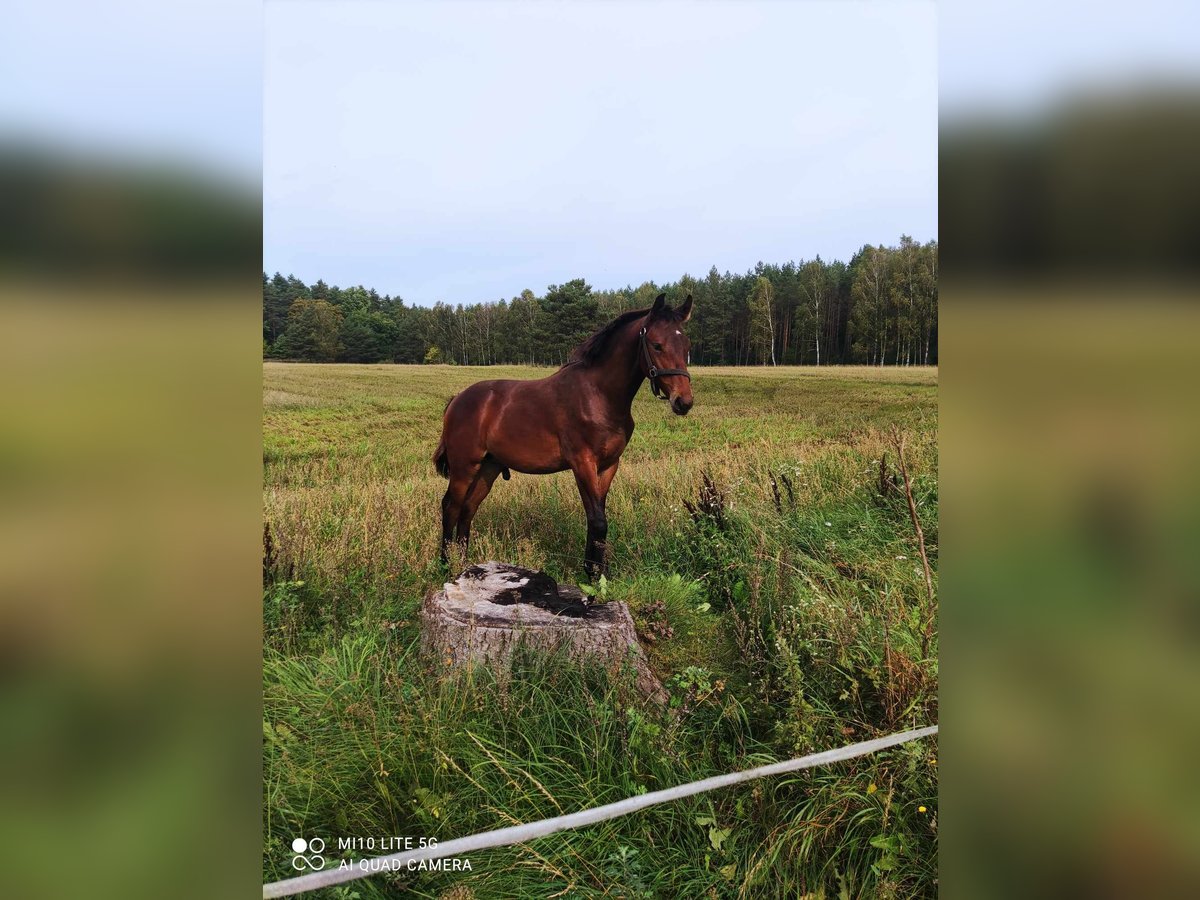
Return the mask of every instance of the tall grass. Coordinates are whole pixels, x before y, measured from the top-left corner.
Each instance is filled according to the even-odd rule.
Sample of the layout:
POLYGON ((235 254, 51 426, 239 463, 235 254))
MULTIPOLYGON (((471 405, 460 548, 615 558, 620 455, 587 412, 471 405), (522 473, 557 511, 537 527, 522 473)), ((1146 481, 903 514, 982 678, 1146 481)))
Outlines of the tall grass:
MULTIPOLYGON (((264 461, 270 550, 264 606, 265 878, 287 877, 293 836, 427 835, 441 840, 607 802, 637 793, 937 721, 937 639, 922 653, 929 603, 907 503, 890 474, 896 466, 887 431, 899 426, 936 587, 937 542, 936 369, 693 370, 697 406, 684 420, 645 397, 634 406, 638 427, 608 501, 614 572, 606 596, 629 602, 652 663, 672 693, 668 710, 644 705, 630 686, 554 659, 523 658, 518 677, 497 685, 484 673, 452 679, 414 652, 418 603, 444 576, 435 563, 442 482, 429 463, 446 398, 479 377, 536 377, 535 369, 265 365, 264 461)), ((936 743, 924 741, 853 762, 712 794, 532 844, 472 856, 472 872, 378 875, 329 896, 551 897, 919 896, 936 892, 936 743)), ((561 580, 579 581, 585 522, 571 476, 514 477, 494 490, 476 518, 471 555, 543 568, 561 580)))

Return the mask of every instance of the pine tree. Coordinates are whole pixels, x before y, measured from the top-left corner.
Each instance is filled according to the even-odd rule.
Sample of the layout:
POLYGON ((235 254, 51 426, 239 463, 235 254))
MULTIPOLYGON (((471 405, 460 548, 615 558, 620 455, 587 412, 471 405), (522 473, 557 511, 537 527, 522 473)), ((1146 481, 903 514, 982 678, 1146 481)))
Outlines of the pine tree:
POLYGON ((326 301, 301 298, 295 301, 289 310, 287 327, 279 342, 278 352, 287 358, 313 362, 331 362, 337 359, 340 348, 340 330, 342 319, 342 312, 326 301))
POLYGON ((585 280, 580 277, 562 285, 549 285, 546 296, 541 300, 541 309, 535 328, 540 345, 545 348, 548 361, 559 364, 565 362, 571 350, 590 335, 599 326, 598 304, 585 280))

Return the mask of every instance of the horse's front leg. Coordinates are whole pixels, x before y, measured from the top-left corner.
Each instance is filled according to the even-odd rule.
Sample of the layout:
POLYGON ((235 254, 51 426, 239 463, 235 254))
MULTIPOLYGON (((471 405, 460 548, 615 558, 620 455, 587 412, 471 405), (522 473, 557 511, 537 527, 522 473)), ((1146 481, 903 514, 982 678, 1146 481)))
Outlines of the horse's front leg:
POLYGON ((577 466, 574 471, 587 519, 587 535, 584 558, 584 571, 588 578, 593 580, 608 573, 609 552, 606 540, 608 528, 606 513, 606 497, 617 469, 616 461, 606 469, 600 470, 592 458, 577 466))

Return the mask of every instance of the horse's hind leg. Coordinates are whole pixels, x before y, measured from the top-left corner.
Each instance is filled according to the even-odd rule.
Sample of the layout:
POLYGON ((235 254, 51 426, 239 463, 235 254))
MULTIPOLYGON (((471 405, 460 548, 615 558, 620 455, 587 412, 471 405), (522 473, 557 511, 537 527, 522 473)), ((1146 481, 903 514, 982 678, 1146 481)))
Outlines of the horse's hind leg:
POLYGON ((451 472, 449 484, 442 502, 442 531, 440 551, 440 559, 443 564, 448 563, 448 549, 450 544, 454 539, 454 532, 460 517, 467 495, 472 483, 473 474, 465 476, 451 472))
POLYGON ((500 475, 504 468, 490 456, 485 458, 478 471, 470 484, 457 521, 457 539, 465 551, 469 543, 472 520, 479 507, 490 491, 496 478, 500 475))

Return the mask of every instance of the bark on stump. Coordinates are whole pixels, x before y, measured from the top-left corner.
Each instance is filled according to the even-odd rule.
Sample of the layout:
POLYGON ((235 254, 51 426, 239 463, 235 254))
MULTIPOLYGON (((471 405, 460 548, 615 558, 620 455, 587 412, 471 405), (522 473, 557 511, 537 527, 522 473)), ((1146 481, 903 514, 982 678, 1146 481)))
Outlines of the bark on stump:
POLYGON ((620 602, 592 603, 574 585, 559 585, 547 574, 494 561, 466 568, 458 577, 427 597, 421 611, 422 649, 455 666, 481 662, 493 668, 502 678, 507 676, 513 652, 519 644, 547 651, 564 650, 572 659, 592 658, 614 670, 631 663, 636 673, 636 683, 643 694, 659 702, 666 702, 667 693, 650 668, 637 637, 635 626, 626 605, 620 602))

